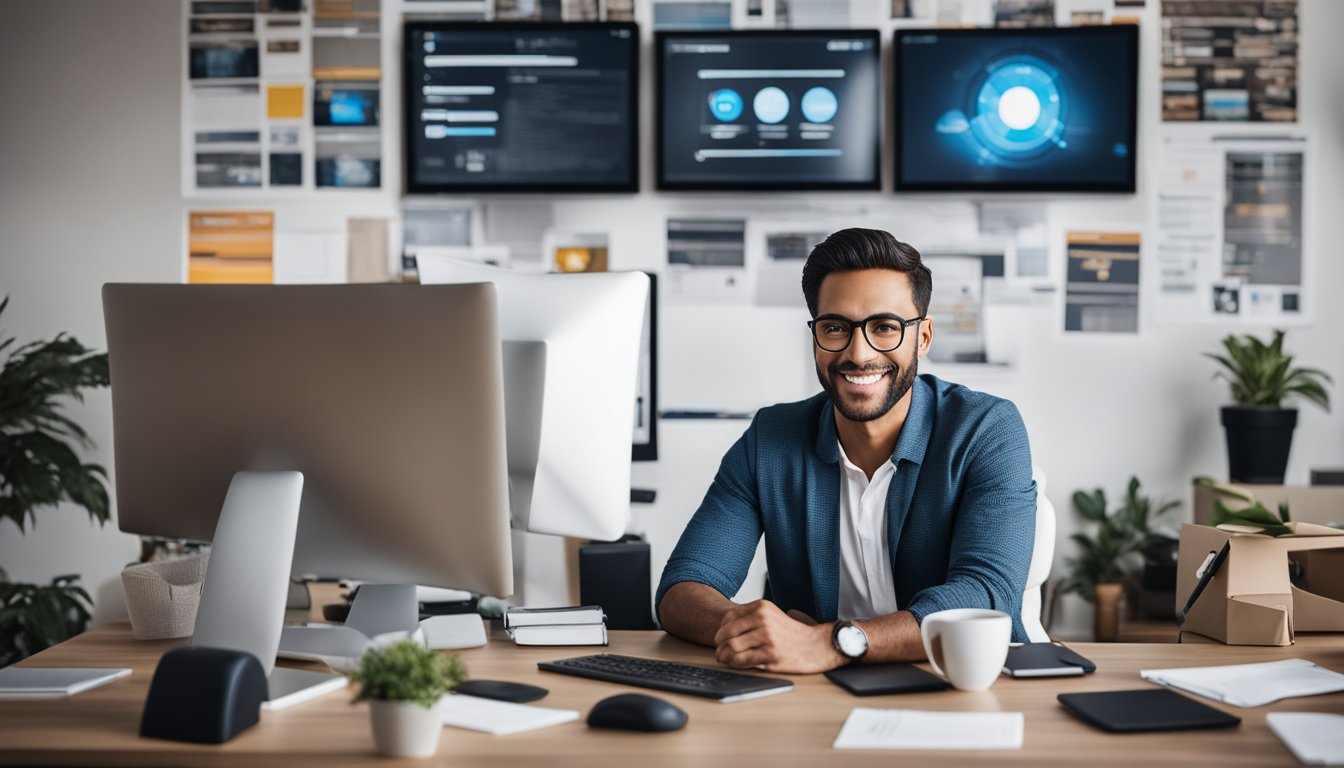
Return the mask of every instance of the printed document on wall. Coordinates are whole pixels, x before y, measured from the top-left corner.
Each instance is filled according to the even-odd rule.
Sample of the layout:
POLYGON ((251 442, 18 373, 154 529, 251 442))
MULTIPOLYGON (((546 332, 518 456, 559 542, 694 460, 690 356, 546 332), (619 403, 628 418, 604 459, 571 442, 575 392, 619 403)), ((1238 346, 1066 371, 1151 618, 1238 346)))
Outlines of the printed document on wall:
POLYGON ((1137 333, 1139 316, 1140 234, 1132 232, 1086 232, 1072 231, 1067 234, 1067 271, 1064 330, 1071 332, 1102 333, 1137 333))
POLYGON ((1156 214, 1157 317, 1169 321, 1209 319, 1250 324, 1301 324, 1310 320, 1304 288, 1309 265, 1303 252, 1304 210, 1304 176, 1307 163, 1306 141, 1298 138, 1230 138, 1198 143, 1167 139, 1158 185, 1156 214))
POLYGON ((667 223, 667 262, 665 294, 670 302, 689 303, 746 303, 750 298, 746 260, 746 221, 742 219, 696 219, 668 218, 667 223))

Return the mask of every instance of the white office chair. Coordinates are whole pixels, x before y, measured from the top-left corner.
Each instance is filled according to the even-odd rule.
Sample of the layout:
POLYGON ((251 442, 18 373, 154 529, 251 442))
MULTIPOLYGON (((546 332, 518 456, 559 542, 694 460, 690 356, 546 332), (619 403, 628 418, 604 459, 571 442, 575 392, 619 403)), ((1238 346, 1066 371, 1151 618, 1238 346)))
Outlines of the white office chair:
POLYGON ((1054 507, 1046 495, 1047 477, 1039 466, 1033 464, 1033 478, 1037 486, 1037 498, 1035 532, 1033 551, 1021 607, 1021 619, 1030 642, 1049 642, 1050 639, 1041 622, 1042 604, 1042 586, 1048 577, 1052 566, 1055 543, 1056 524, 1054 507))

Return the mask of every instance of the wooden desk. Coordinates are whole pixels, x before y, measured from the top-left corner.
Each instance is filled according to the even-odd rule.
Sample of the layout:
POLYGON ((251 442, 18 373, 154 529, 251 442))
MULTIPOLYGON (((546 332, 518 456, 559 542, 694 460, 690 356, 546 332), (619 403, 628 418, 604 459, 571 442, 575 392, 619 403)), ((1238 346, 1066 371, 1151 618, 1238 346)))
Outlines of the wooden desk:
MULTIPOLYGON (((797 690, 783 695, 730 704, 670 694, 665 696, 687 711, 691 720, 683 731, 654 735, 589 730, 582 721, 504 738, 448 728, 443 735, 436 761, 405 761, 406 765, 449 764, 456 766, 695 766, 874 765, 874 761, 948 765, 988 763, 1141 766, 1179 763, 1258 766, 1295 764, 1295 760, 1264 724, 1266 710, 1344 711, 1344 694, 1287 700, 1259 710, 1222 707, 1244 719, 1238 730, 1112 736, 1075 721, 1055 702, 1056 693, 1146 687, 1137 674, 1141 668, 1236 663, 1302 657, 1344 671, 1344 635, 1305 636, 1295 648, 1264 648, 1162 644, 1075 644, 1074 648, 1097 663, 1098 673, 1080 678, 1017 680, 1003 677, 986 693, 957 692, 854 698, 819 676, 795 676, 797 690), (833 751, 830 745, 853 706, 954 710, 1023 711, 1026 716, 1025 744, 1021 751, 884 754, 833 751)), ((198 746, 138 738, 138 721, 157 656, 179 641, 136 642, 127 623, 118 623, 78 636, 23 663, 36 666, 131 666, 132 677, 62 701, 0 702, 0 764, 279 766, 302 765, 397 765, 374 754, 366 705, 350 705, 348 690, 262 717, 262 722, 224 746, 198 746)), ((518 648, 496 636, 487 647, 460 653, 474 677, 507 679, 545 686, 552 693, 539 704, 587 712, 599 699, 631 688, 537 671, 536 661, 588 653, 589 648, 518 648)), ((710 652, 655 632, 613 632, 609 652, 712 664, 710 652)))

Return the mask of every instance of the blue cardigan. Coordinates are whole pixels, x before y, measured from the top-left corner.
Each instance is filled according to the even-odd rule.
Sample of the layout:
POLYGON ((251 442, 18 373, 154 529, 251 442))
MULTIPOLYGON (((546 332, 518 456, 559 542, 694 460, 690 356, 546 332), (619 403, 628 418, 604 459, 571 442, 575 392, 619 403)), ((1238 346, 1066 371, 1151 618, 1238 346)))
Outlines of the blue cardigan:
MULTIPOLYGON (((1028 641, 1019 613, 1034 541, 1036 493, 1026 429, 1013 403, 926 375, 913 383, 910 409, 891 458, 897 469, 888 493, 887 533, 898 605, 921 621, 925 615, 944 609, 974 607, 999 609, 1013 617, 1013 641, 1028 641)), ((821 393, 807 400, 764 408, 723 459, 717 475, 667 563, 657 593, 655 607, 673 584, 690 581, 705 584, 730 597, 740 589, 762 533, 773 600, 784 610, 797 609, 822 622, 837 620, 840 562, 839 529, 841 469, 834 410, 828 395, 821 393)))

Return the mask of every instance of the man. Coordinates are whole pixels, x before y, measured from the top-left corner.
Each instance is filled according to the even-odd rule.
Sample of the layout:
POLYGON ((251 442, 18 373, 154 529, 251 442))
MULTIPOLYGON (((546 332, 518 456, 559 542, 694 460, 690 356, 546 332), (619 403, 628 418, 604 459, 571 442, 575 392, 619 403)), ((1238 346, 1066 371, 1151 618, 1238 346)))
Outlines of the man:
POLYGON ((886 661, 924 658, 918 623, 931 612, 962 607, 994 608, 1013 616, 1013 640, 1026 641, 1019 610, 1033 546, 1036 493, 1025 427, 1013 403, 917 373, 918 359, 926 355, 933 340, 933 322, 926 317, 933 279, 916 250, 881 230, 849 229, 834 233, 812 251, 802 274, 817 373, 824 392, 804 401, 764 408, 725 456, 716 477, 665 567, 656 600, 660 623, 671 634, 715 648, 718 660, 728 666, 794 673, 820 672, 857 660, 886 661), (760 536, 764 535, 771 599, 736 605, 728 599, 741 587, 760 536))

